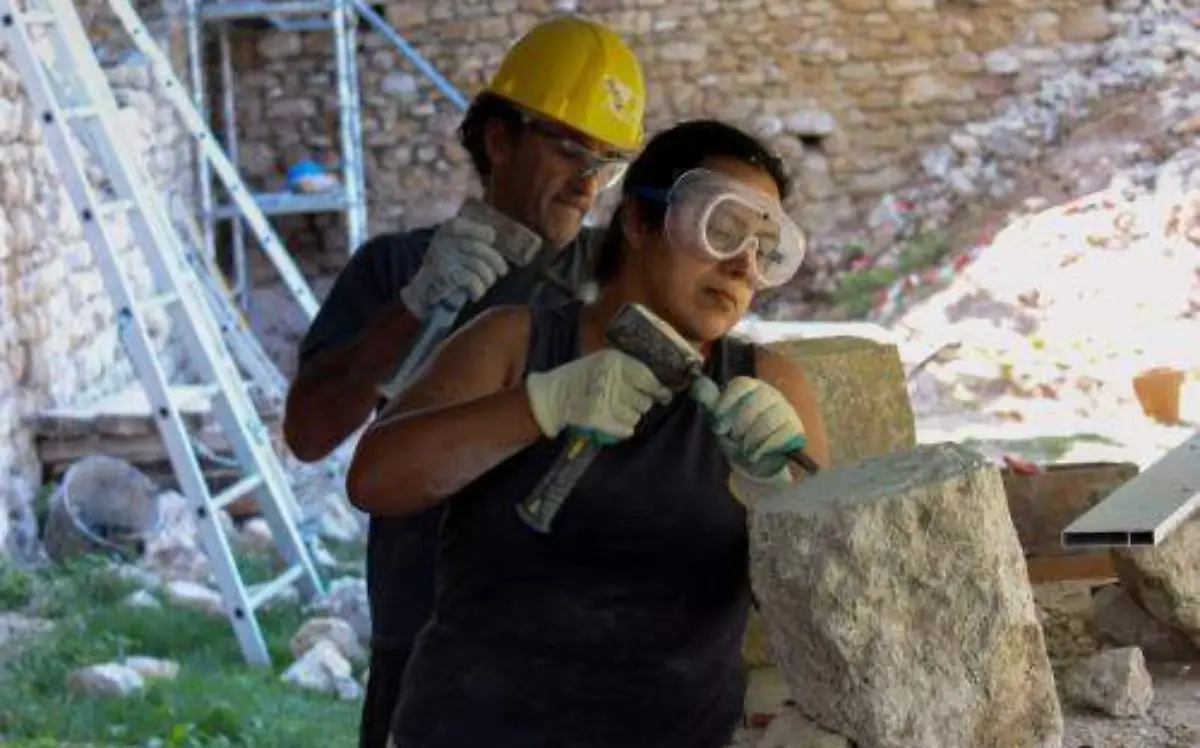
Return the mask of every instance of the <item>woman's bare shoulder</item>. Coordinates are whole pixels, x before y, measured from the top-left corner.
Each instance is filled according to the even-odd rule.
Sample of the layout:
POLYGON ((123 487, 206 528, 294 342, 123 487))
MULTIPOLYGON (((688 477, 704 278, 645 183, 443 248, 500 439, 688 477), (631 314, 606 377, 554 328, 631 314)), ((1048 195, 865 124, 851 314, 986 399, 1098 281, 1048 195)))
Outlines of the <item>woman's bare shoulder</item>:
POLYGON ((452 375, 454 379, 466 379, 501 387, 514 385, 524 371, 531 327, 531 311, 526 305, 505 305, 491 308, 482 312, 447 339, 437 354, 434 366, 444 376, 452 375))

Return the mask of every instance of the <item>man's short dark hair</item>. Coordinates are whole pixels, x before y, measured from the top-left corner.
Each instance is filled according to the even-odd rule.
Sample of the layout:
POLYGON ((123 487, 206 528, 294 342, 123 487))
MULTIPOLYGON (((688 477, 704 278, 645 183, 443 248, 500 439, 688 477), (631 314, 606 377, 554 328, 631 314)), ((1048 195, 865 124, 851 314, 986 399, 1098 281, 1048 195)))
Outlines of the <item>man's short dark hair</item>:
POLYGON ((510 103, 501 97, 488 93, 483 93, 475 98, 460 124, 458 131, 460 142, 467 152, 480 179, 487 179, 491 173, 491 164, 485 146, 485 134, 488 120, 497 119, 504 123, 514 135, 521 130, 522 122, 521 113, 510 103))

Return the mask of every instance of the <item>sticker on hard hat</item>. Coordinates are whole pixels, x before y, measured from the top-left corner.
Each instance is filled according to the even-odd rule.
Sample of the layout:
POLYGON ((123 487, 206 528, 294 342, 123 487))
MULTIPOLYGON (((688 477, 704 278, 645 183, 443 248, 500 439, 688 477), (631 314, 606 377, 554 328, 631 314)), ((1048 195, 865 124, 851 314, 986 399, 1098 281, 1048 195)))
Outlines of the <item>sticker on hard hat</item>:
POLYGON ((633 122, 636 117, 637 96, 625 83, 612 76, 605 76, 604 87, 607 94, 609 108, 618 119, 627 122, 633 122))

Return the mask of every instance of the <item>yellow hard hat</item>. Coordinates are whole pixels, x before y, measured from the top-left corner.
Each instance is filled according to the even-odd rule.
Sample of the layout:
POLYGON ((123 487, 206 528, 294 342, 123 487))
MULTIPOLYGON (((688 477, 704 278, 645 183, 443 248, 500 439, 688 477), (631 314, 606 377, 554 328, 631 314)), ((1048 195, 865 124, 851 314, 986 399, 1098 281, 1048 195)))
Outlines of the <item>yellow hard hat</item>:
POLYGON ((485 92, 501 97, 531 112, 559 122, 601 142, 624 151, 637 151, 643 143, 646 94, 642 68, 636 56, 617 33, 601 24, 574 15, 565 15, 540 23, 527 33, 511 48, 485 92))

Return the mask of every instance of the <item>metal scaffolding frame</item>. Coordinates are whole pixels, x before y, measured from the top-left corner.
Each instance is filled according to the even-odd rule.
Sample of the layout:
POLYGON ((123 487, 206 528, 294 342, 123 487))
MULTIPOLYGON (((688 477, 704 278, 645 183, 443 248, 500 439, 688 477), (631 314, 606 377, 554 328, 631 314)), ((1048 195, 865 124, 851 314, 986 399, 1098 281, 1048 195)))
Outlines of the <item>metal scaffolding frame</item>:
MULTIPOLYGON (((187 0, 186 34, 194 105, 206 121, 211 121, 206 75, 205 33, 212 24, 218 47, 224 149, 235 168, 238 164, 238 133, 236 88, 230 40, 230 22, 265 18, 275 29, 287 31, 326 31, 332 34, 337 98, 341 185, 328 191, 306 194, 289 191, 256 194, 252 197, 266 216, 340 213, 344 215, 348 252, 354 252, 366 239, 368 221, 361 147, 361 109, 357 61, 357 18, 354 0, 284 0, 276 2, 260 0, 187 0)), ((217 225, 222 220, 232 220, 233 285, 238 304, 249 310, 251 285, 244 225, 236 206, 215 204, 212 168, 202 157, 198 161, 201 230, 205 255, 215 261, 217 225)))

